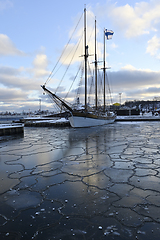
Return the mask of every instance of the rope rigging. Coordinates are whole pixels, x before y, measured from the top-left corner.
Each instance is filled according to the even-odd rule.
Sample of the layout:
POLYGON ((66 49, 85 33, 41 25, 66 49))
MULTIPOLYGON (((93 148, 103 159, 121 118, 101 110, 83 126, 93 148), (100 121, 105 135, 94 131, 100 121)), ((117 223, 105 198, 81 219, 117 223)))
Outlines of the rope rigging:
MULTIPOLYGON (((75 98, 76 100, 79 99, 79 98, 80 96, 80 91, 82 84, 83 77, 84 71, 84 66, 82 61, 82 63, 81 66, 82 64, 81 69, 81 74, 80 79, 77 90, 76 97, 75 98)), ((79 102, 79 100, 78 100, 78 104, 79 102)))
POLYGON ((111 104, 113 104, 112 97, 112 95, 109 83, 108 76, 106 73, 106 77, 108 88, 108 89, 110 96, 111 104))
POLYGON ((57 66, 61 59, 69 44, 78 26, 82 18, 83 14, 84 13, 82 13, 80 18, 72 34, 71 35, 71 36, 67 44, 61 54, 57 62, 51 72, 46 81, 44 85, 48 84, 47 83, 51 78, 52 77, 55 75, 52 75, 57 66))
POLYGON ((78 70, 76 76, 75 74, 74 80, 73 80, 71 85, 65 97, 65 100, 67 98, 70 91, 79 73, 82 68, 82 62, 78 70))
POLYGON ((69 64, 68 65, 64 74, 55 92, 55 94, 58 90, 58 89, 60 86, 69 68, 74 58, 76 53, 81 41, 82 37, 81 38, 78 43, 73 55, 71 59, 69 64))

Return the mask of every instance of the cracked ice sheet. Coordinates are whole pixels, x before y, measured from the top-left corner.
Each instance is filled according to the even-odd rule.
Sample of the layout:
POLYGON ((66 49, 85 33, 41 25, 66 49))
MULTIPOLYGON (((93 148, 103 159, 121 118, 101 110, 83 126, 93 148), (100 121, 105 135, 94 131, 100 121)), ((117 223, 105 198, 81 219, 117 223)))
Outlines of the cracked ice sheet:
POLYGON ((1 189, 0 202, 1 209, 4 209, 0 213, 0 233, 3 239, 14 236, 14 238, 32 239, 36 238, 41 239, 54 237, 54 239, 65 239, 75 237, 78 239, 101 239, 105 238, 122 240, 127 239, 145 239, 149 240, 148 236, 154 235, 154 239, 159 239, 158 231, 160 226, 159 216, 160 208, 159 199, 160 193, 159 186, 160 182, 159 173, 160 166, 159 159, 160 130, 158 122, 148 123, 116 123, 108 126, 86 129, 75 129, 65 128, 61 129, 51 128, 25 128, 24 136, 8 137, 1 138, 0 152, 0 164, 5 177, 1 175, 0 182, 1 189))

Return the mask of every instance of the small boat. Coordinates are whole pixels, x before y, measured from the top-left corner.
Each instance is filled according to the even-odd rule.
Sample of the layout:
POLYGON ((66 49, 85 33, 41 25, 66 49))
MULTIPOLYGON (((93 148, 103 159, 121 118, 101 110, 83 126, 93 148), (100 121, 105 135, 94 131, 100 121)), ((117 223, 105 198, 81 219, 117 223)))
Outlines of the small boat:
MULTIPOLYGON (((70 122, 70 125, 75 128, 86 127, 99 126, 109 124, 114 122, 116 117, 114 113, 109 111, 110 110, 106 108, 106 76, 105 55, 105 38, 109 39, 113 36, 113 31, 105 29, 104 32, 104 39, 103 68, 102 66, 103 74, 103 103, 102 105, 98 105, 98 101, 97 72, 97 68, 98 62, 97 57, 96 24, 96 19, 95 22, 95 46, 94 73, 95 91, 94 95, 95 100, 94 105, 90 106, 88 103, 88 85, 89 81, 88 72, 88 59, 90 55, 89 56, 88 50, 86 28, 86 7, 84 10, 84 54, 82 55, 84 58, 84 79, 85 85, 84 100, 84 104, 81 108, 70 104, 68 102, 61 98, 55 93, 54 93, 47 88, 46 89, 46 84, 42 85, 42 89, 46 92, 59 107, 61 109, 63 108, 68 114, 68 118, 70 122)), ((77 106, 79 105, 79 96, 77 99, 77 106)))

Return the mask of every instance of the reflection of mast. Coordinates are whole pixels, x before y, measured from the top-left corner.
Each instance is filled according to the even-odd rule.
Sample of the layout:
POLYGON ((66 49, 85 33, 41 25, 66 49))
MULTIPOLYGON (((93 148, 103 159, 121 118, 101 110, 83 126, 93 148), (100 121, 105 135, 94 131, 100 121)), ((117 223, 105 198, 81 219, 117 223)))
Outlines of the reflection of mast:
POLYGON ((88 138, 86 138, 86 155, 88 155, 88 138))
POLYGON ((96 45, 96 18, 95 21, 95 107, 97 111, 97 60, 96 45))
POLYGON ((106 132, 104 132, 104 150, 106 153, 107 148, 106 147, 107 140, 106 142, 106 132))
POLYGON ((99 150, 99 136, 97 134, 96 139, 96 152, 98 156, 99 150))

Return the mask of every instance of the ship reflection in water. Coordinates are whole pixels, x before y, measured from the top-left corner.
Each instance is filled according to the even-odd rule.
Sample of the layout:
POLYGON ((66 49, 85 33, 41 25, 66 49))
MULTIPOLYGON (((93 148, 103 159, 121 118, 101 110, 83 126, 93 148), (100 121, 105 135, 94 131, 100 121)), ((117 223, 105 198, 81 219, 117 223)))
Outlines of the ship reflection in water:
POLYGON ((158 240, 159 218, 160 209, 157 201, 160 195, 159 188, 160 181, 158 176, 156 176, 159 166, 159 155, 158 151, 159 141, 159 128, 158 123, 149 123, 117 124, 107 126, 83 129, 77 129, 65 128, 61 129, 49 128, 25 128, 24 137, 1 138, 0 169, 0 239, 96 239, 102 239, 106 237, 109 239, 136 239, 136 235, 142 239, 149 240, 151 236, 158 240))

